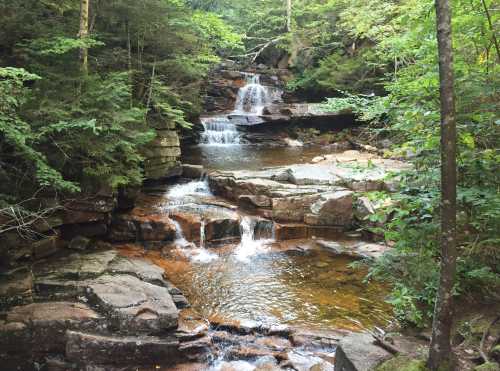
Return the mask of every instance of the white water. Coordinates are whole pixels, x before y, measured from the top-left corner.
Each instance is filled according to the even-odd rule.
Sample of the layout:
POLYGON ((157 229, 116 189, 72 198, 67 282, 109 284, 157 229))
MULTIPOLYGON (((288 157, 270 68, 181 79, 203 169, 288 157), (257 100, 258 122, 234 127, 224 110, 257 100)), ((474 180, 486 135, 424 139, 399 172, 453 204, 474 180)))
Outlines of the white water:
POLYGON ((257 224, 256 223, 256 219, 246 216, 242 218, 240 225, 241 237, 241 242, 237 247, 234 253, 237 260, 244 262, 249 262, 251 257, 257 255, 261 253, 269 250, 270 246, 274 241, 274 230, 273 230, 271 238, 261 239, 256 237, 255 232, 257 224))
POLYGON ((267 87, 260 84, 260 76, 256 74, 246 74, 246 85, 240 89, 237 98, 234 111, 235 114, 256 115, 262 115, 265 106, 272 103, 272 97, 267 87))
POLYGON ((178 184, 174 186, 170 189, 166 195, 169 201, 169 205, 177 205, 185 203, 187 197, 192 196, 211 196, 212 194, 209 187, 208 180, 206 179, 200 179, 200 180, 182 184, 178 184))
MULTIPOLYGON (((232 114, 251 116, 257 116, 262 114, 265 107, 273 102, 273 96, 268 88, 260 84, 260 76, 256 74, 246 74, 246 85, 239 89, 234 109, 232 114)), ((226 115, 218 115, 220 116, 207 117, 200 119, 204 129, 201 135, 201 144, 216 146, 227 145, 235 145, 240 144, 241 140, 237 127, 226 115)))
MULTIPOLYGON (((218 259, 218 255, 205 249, 203 244, 200 241, 200 245, 199 249, 194 243, 187 241, 183 234, 181 225, 177 221, 173 220, 172 221, 176 228, 176 239, 174 243, 184 256, 185 256, 193 262, 204 263, 209 263, 217 259, 218 259)), ((202 229, 204 233, 204 222, 202 222, 202 229)), ((204 241, 204 237, 205 236, 201 237, 201 241, 204 241)))
POLYGON ((203 118, 201 120, 204 130, 201 135, 201 143, 211 145, 223 145, 240 144, 240 134, 234 124, 225 116, 216 116, 203 118))

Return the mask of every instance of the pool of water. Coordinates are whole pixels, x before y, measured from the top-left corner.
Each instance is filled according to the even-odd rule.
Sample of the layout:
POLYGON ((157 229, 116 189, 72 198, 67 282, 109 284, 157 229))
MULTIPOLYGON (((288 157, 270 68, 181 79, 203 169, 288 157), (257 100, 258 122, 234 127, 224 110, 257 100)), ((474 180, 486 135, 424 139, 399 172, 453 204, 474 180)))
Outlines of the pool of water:
POLYGON ((244 145, 234 144, 232 145, 205 145, 191 146, 183 149, 183 163, 198 165, 203 165, 206 169, 213 170, 256 170, 264 167, 279 166, 291 164, 304 163, 310 162, 313 158, 319 155, 332 152, 319 145, 299 147, 272 146, 254 145, 244 145))
POLYGON ((251 320, 269 324, 285 324, 310 328, 337 328, 355 330, 387 325, 391 318, 391 308, 386 302, 388 290, 383 284, 375 282, 363 282, 367 272, 365 268, 351 268, 352 258, 337 256, 322 248, 316 247, 303 251, 295 249, 282 249, 277 244, 269 245, 255 241, 256 246, 228 246, 211 251, 216 253, 218 258, 201 263, 187 259, 176 250, 155 262, 165 267, 168 278, 185 293, 193 309, 206 318, 214 317, 230 320, 251 320), (252 249, 248 254, 241 254, 241 249, 252 249))

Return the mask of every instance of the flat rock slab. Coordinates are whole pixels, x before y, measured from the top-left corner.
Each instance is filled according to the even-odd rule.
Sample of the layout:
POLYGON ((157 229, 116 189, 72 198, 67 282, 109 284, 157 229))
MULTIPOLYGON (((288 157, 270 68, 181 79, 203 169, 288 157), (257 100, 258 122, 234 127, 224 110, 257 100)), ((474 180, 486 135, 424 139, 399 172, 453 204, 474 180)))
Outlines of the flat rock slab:
POLYGON ((178 311, 168 289, 151 284, 129 275, 104 275, 87 283, 87 295, 91 303, 105 312, 113 325, 117 327, 121 332, 131 333, 153 333, 176 327, 178 322, 178 311))
POLYGON ((370 334, 364 333, 351 333, 351 334, 341 339, 337 348, 335 360, 335 371, 368 371, 373 370, 380 364, 391 357, 391 354, 382 348, 377 346, 373 342, 373 338, 370 334))
POLYGON ((81 365, 96 364, 127 365, 135 364, 152 365, 150 366, 161 364, 162 366, 172 364, 177 361, 179 342, 173 337, 163 337, 161 338, 145 336, 114 337, 89 334, 80 332, 68 331, 66 334, 66 356, 68 360, 81 365))
POLYGON ((37 281, 42 280, 53 280, 57 279, 72 280, 77 280, 94 278, 105 273, 111 261, 116 258, 117 254, 116 250, 108 250, 87 254, 73 254, 66 257, 51 260, 41 261, 35 264, 33 271, 37 281))
POLYGON ((164 270, 158 266, 154 265, 147 261, 142 259, 130 259, 122 257, 118 257, 111 262, 107 270, 109 273, 116 274, 125 274, 132 275, 143 281, 159 286, 168 287, 168 283, 163 279, 164 270))

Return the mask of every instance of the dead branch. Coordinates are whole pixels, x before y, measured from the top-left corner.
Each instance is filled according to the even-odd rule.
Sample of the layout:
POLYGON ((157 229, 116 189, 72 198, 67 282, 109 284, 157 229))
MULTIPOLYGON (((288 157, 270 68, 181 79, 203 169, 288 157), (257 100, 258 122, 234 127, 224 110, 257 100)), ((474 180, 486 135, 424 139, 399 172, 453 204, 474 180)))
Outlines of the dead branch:
POLYGON ((228 57, 231 58, 245 58, 252 57, 251 62, 251 63, 255 63, 257 59, 265 50, 271 46, 276 44, 280 41, 284 39, 284 36, 279 36, 279 37, 269 40, 263 43, 257 45, 251 49, 245 54, 233 56, 228 57))
POLYGON ((487 327, 484 332, 481 339, 479 348, 479 352, 485 363, 489 362, 488 351, 484 349, 485 343, 489 335, 491 329, 495 324, 497 322, 500 320, 500 316, 497 316, 487 327))

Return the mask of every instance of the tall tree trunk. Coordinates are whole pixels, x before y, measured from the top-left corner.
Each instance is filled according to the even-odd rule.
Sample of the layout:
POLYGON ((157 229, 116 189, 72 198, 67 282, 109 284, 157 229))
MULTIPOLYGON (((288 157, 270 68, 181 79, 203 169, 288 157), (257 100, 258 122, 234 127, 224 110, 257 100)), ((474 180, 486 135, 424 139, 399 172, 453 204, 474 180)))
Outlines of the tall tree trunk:
MULTIPOLYGON (((84 39, 88 37, 89 33, 89 14, 90 0, 80 0, 80 24, 78 36, 80 39, 84 39)), ((88 48, 82 47, 80 50, 81 69, 84 76, 88 75, 88 48)))
POLYGON ((292 21, 292 0, 286 0, 287 19, 287 32, 291 32, 292 31, 291 27, 292 21))
POLYGON ((428 362, 428 367, 434 371, 453 370, 454 362, 450 341, 453 316, 453 298, 452 294, 455 278, 457 253, 456 248, 456 183, 457 179, 456 162, 456 129, 454 89, 453 59, 451 21, 451 12, 449 0, 435 0, 437 20, 437 33, 439 56, 440 86, 441 116, 441 233, 440 241, 441 245, 441 267, 440 284, 434 314, 432 338, 428 362))

